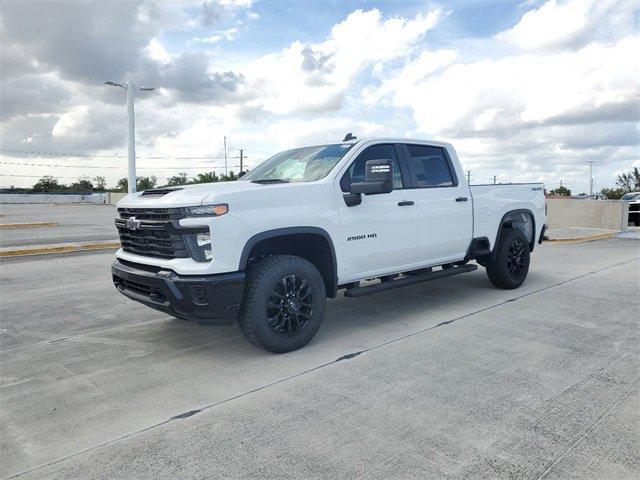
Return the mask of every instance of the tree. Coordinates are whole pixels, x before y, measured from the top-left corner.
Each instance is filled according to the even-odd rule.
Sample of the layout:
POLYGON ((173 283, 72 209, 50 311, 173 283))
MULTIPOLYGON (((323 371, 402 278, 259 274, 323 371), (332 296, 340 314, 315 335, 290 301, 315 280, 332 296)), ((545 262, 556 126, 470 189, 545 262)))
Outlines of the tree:
POLYGON ((552 195, 569 196, 571 196, 571 190, 563 186, 560 186, 559 188, 551 190, 549 193, 552 195))
POLYGON ((634 167, 632 171, 617 176, 616 184, 618 187, 626 192, 636 191, 640 190, 640 172, 638 167, 634 167))
MULTIPOLYGON (((149 190, 155 188, 157 181, 157 177, 153 176, 143 177, 137 177, 137 191, 149 190)), ((124 178, 119 179, 116 185, 115 191, 124 192, 128 192, 128 180, 125 176, 124 178)))
POLYGON ((621 199, 623 195, 627 192, 622 189, 617 188, 603 188, 600 193, 605 196, 609 199, 612 200, 616 200, 621 199))
POLYGON ((93 192, 93 185, 88 177, 84 176, 79 178, 77 182, 72 183, 69 187, 69 189, 75 192, 93 192))
POLYGON ((187 184, 188 180, 187 175, 185 172, 180 172, 177 176, 173 176, 167 179, 167 186, 174 186, 183 185, 187 184))
POLYGON ((32 190, 36 192, 57 192, 66 190, 67 187, 63 184, 59 184, 58 180, 51 176, 47 175, 42 177, 33 185, 32 190))
POLYGON ((104 176, 97 176, 93 178, 94 190, 99 191, 105 191, 106 189, 106 180, 104 176))
POLYGON ((228 175, 221 175, 220 180, 223 181, 233 181, 237 180, 237 177, 233 171, 229 171, 228 175))
POLYGON ((193 179, 193 183, 212 183, 217 182, 220 180, 215 172, 205 172, 207 173, 203 173, 197 174, 197 176, 193 179))
POLYGON ((143 177, 137 177, 137 191, 141 191, 153 189, 157 186, 157 178, 154 176, 145 176, 143 177))

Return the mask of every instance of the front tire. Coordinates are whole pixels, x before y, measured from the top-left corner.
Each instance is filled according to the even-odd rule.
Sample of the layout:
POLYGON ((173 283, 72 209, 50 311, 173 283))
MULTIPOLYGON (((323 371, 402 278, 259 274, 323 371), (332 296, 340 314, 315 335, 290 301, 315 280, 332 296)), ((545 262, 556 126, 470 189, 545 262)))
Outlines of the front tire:
POLYGON ((527 276, 530 263, 530 253, 528 241, 523 233, 518 230, 510 229, 504 229, 496 246, 497 250, 487 263, 486 268, 487 274, 489 279, 494 286, 504 289, 516 289, 523 283, 527 276))
POLYGON ((319 328, 323 319, 326 305, 326 292, 323 279, 316 267, 308 261, 302 258, 288 255, 278 255, 265 258, 252 268, 248 274, 243 301, 238 320, 239 328, 247 340, 254 345, 274 353, 283 353, 299 349, 307 344, 313 337, 319 328))

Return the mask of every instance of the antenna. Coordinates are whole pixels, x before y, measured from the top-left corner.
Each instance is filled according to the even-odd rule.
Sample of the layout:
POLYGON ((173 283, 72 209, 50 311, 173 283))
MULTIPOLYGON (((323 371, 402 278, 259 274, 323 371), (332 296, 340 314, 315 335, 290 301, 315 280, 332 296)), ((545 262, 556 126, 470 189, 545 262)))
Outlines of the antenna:
POLYGON ((348 133, 347 133, 343 140, 343 142, 344 142, 357 139, 357 137, 352 135, 352 133, 350 132, 348 133))

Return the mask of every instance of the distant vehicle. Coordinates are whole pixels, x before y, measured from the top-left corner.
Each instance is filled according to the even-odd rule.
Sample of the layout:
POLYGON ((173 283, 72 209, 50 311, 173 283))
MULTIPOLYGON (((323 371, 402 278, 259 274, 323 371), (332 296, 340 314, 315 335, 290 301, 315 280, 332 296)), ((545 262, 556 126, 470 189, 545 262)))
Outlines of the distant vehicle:
POLYGON ((602 200, 607 200, 608 198, 607 196, 597 193, 599 194, 585 195, 587 194, 574 196, 571 198, 577 199, 581 199, 602 200))
POLYGON ((640 192, 631 192, 624 195, 621 199, 623 201, 629 201, 629 222, 634 224, 636 226, 640 226, 640 192))
POLYGON ((449 143, 389 138, 357 140, 348 135, 343 142, 292 149, 271 157, 237 181, 164 188, 130 194, 117 203, 119 217, 115 221, 122 244, 112 268, 114 286, 127 297, 174 316, 204 324, 228 324, 236 322, 249 342, 277 354, 300 348, 312 339, 323 320, 327 296, 333 298, 341 288, 351 298, 477 270, 471 259, 485 267, 491 284, 509 290, 519 287, 527 277, 532 250, 545 237, 545 200, 542 183, 469 186, 454 149, 449 143))

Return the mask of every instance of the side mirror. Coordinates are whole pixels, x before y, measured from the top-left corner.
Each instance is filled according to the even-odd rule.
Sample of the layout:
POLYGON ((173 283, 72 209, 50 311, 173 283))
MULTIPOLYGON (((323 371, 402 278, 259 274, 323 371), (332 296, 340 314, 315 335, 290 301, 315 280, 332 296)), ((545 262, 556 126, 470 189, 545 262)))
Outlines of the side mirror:
POLYGON ((365 165, 365 177, 364 182, 355 182, 350 185, 350 193, 355 194, 364 194, 368 195, 390 193, 393 189, 393 165, 391 160, 385 159, 377 159, 373 160, 368 160, 365 165))
POLYGON ((244 176, 247 172, 245 171, 240 171, 237 178, 240 178, 244 176))

